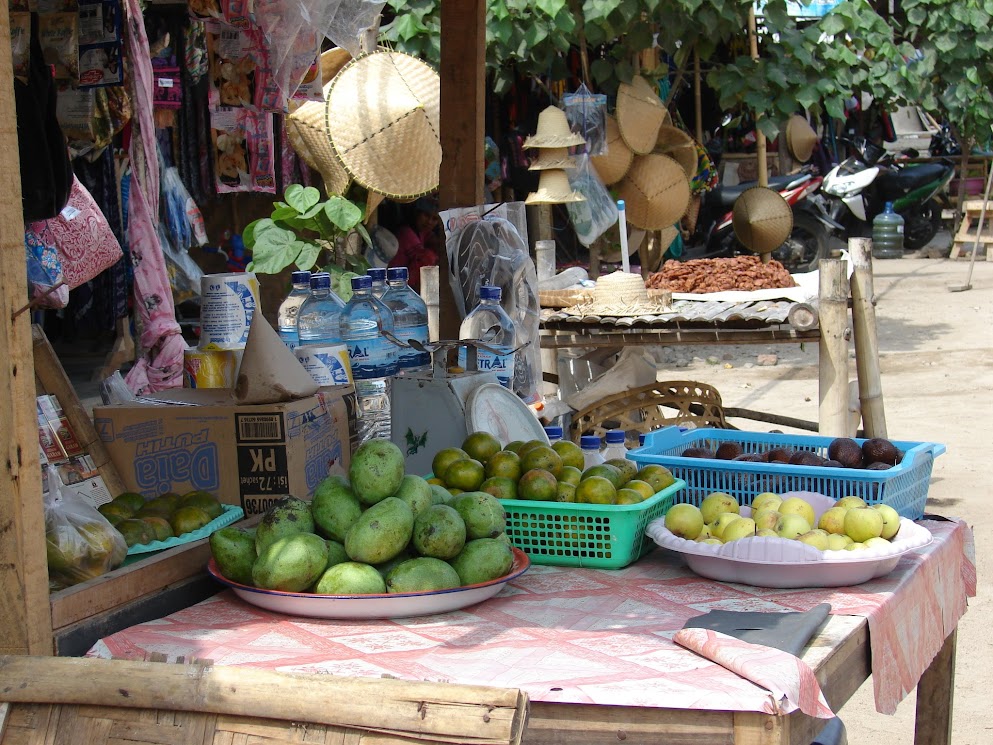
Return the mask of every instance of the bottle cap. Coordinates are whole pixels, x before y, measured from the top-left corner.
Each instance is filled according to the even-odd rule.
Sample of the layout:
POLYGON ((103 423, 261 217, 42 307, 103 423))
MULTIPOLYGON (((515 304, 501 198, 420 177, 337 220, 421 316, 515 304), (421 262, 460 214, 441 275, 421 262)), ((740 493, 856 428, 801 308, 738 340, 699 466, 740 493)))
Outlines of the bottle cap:
POLYGON ((561 439, 563 436, 563 428, 560 426, 545 426, 544 430, 550 439, 561 439))
POLYGON ((353 291, 360 290, 370 290, 372 286, 372 278, 368 275, 361 276, 352 278, 351 285, 353 291))
POLYGON ((482 285, 479 292, 480 299, 494 300, 498 301, 501 300, 501 288, 492 286, 482 285))
POLYGON ((646 439, 646 434, 642 433, 640 433, 638 437, 639 441, 639 446, 642 447, 645 445, 646 439))
POLYGON ((582 435, 580 444, 582 449, 595 449, 599 450, 601 443, 600 437, 595 435, 582 435))
POLYGON ((392 267, 387 269, 387 277, 388 281, 398 281, 400 280, 407 281, 409 276, 407 267, 392 267))
POLYGON ((300 284, 309 283, 311 276, 311 272, 307 271, 294 271, 291 276, 291 280, 293 284, 300 284))
POLYGON ((321 272, 310 275, 310 285, 312 290, 317 289, 330 289, 330 274, 321 272))
POLYGON ((608 444, 624 444, 626 436, 624 430, 610 430, 606 432, 605 439, 608 444))
POLYGON ((368 276, 372 278, 372 282, 381 282, 386 281, 387 275, 387 270, 384 268, 369 268, 367 272, 368 276))

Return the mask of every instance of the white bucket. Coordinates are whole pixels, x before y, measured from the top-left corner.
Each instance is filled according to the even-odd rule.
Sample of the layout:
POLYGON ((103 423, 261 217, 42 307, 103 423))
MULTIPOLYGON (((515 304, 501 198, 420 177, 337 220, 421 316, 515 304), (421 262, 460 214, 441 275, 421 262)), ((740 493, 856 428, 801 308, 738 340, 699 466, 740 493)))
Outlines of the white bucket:
POLYGON ((230 273, 203 276, 201 280, 201 308, 200 319, 201 331, 199 347, 205 350, 218 350, 243 348, 247 341, 252 318, 259 305, 259 283, 254 273, 230 273))
POLYGON ((343 344, 326 346, 300 346, 293 351, 302 365, 319 385, 325 386, 351 384, 353 380, 349 360, 347 346, 343 344))

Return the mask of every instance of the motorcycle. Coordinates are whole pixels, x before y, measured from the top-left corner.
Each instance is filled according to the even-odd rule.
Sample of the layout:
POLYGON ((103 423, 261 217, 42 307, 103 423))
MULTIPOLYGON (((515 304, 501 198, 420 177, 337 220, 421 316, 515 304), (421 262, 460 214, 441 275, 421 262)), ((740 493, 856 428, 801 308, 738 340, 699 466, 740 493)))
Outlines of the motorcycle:
MULTIPOLYGON (((823 180, 812 167, 806 166, 797 173, 768 178, 768 187, 778 192, 793 209, 793 228, 789 237, 772 255, 792 273, 816 270, 818 260, 827 256, 827 245, 822 224, 808 212, 799 209, 806 199, 817 192, 823 180)), ((680 258, 686 260, 705 258, 723 258, 752 253, 737 240, 732 225, 733 206, 738 197, 749 188, 757 186, 759 182, 745 182, 733 186, 721 185, 703 195, 695 230, 680 258)))
POLYGON ((844 137, 839 140, 851 145, 856 154, 844 160, 825 175, 820 192, 807 200, 805 207, 826 227, 830 234, 845 242, 852 237, 871 237, 873 219, 883 211, 887 202, 892 202, 894 211, 904 218, 904 245, 907 250, 918 250, 930 242, 940 228, 942 208, 935 198, 945 188, 954 176, 954 167, 950 162, 928 163, 903 163, 881 147, 860 136, 850 140, 844 137))

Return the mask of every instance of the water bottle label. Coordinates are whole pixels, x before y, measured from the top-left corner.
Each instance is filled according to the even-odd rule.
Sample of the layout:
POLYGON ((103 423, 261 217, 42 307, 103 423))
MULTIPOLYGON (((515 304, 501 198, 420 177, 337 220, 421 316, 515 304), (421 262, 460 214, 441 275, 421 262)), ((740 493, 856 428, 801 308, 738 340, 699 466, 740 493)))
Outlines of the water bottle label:
MULTIPOLYGON (((431 360, 428 352, 420 352, 412 348, 401 348, 399 352, 399 368, 404 369, 415 368, 429 365, 431 360)), ((429 338, 427 325, 421 325, 397 331, 398 337, 405 342, 409 339, 413 339, 423 344, 427 344, 429 338)))
POLYGON ((284 343, 291 351, 295 350, 299 345, 299 337, 295 328, 291 331, 279 330, 279 336, 284 343))
POLYGON ((395 375, 397 371, 397 361, 396 346, 383 337, 371 338, 346 342, 352 372, 354 379, 384 377, 395 375))
MULTIPOLYGON (((498 382, 506 388, 510 388, 514 375, 515 353, 511 351, 503 354, 496 354, 477 348, 477 367, 479 371, 496 373, 498 382)), ((467 352, 463 347, 459 352, 459 365, 465 369, 467 362, 467 352)))

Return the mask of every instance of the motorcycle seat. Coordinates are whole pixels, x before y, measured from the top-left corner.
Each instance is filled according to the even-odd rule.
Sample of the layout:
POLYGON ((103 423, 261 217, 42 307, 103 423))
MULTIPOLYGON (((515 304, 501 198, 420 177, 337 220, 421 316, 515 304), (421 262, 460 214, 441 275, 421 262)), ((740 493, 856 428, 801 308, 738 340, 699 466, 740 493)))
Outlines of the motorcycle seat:
MULTIPOLYGON (((719 203, 726 208, 730 209, 741 194, 746 190, 759 185, 757 181, 749 181, 729 186, 718 186, 713 195, 719 199, 719 203)), ((798 178, 800 174, 790 174, 792 175, 773 176, 768 178, 768 186, 774 190, 779 191, 790 183, 798 178)))
POLYGON ((911 165, 900 168, 887 168, 880 171, 877 180, 881 193, 885 196, 902 196, 918 188, 942 179, 946 176, 949 166, 934 163, 911 165))

